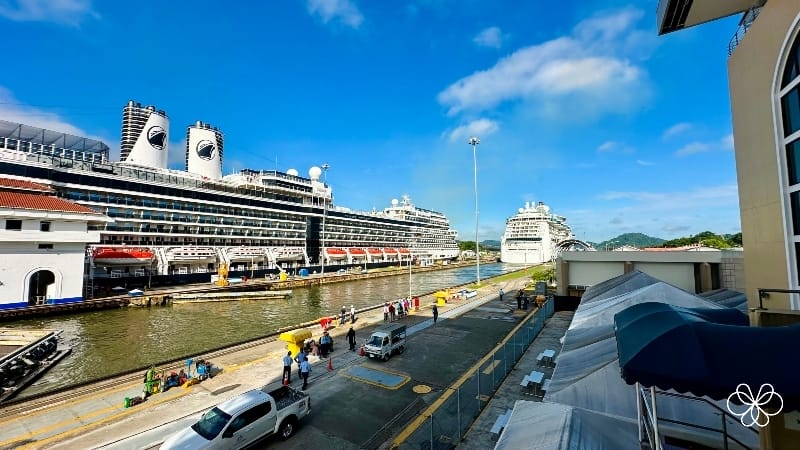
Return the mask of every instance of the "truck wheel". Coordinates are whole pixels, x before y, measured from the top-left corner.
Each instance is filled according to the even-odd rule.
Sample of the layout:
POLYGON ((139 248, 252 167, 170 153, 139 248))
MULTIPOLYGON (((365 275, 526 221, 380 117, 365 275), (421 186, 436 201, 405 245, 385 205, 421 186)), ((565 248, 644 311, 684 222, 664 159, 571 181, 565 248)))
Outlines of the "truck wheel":
POLYGON ((404 351, 404 346, 400 346, 398 349, 398 354, 402 354, 404 351))
POLYGON ((290 438, 294 434, 294 430, 297 423, 295 419, 287 419, 280 425, 279 432, 281 439, 286 440, 290 438))
POLYGON ((383 359, 384 362, 388 361, 390 357, 390 354, 388 353, 386 354, 384 354, 382 359, 383 359))

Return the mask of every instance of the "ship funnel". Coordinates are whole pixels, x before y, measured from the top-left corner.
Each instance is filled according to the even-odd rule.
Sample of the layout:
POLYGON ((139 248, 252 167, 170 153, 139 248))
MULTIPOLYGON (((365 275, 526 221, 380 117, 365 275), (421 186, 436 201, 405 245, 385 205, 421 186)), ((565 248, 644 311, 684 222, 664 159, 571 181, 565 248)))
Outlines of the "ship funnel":
POLYGON ((186 165, 186 171, 195 174, 212 179, 222 179, 223 135, 219 130, 212 129, 210 125, 206 124, 201 121, 196 121, 195 126, 189 126, 187 130, 186 165))
POLYGON ((166 168, 168 159, 168 141, 169 119, 163 111, 156 111, 154 106, 142 107, 140 103, 135 104, 131 99, 123 110, 123 117, 121 147, 121 161, 138 165, 157 168, 166 168))

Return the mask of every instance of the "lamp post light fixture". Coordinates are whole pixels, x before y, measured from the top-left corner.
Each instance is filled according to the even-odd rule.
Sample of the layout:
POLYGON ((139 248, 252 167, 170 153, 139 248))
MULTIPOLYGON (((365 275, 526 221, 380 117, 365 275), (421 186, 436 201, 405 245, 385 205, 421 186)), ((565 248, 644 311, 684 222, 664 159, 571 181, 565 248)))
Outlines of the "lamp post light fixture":
MULTIPOLYGON (((321 245, 322 243, 321 258, 320 284, 324 283, 325 256, 325 230, 327 207, 327 202, 323 193, 322 202, 323 200, 323 219, 322 224, 321 245)), ((323 171, 323 189, 326 185, 326 175, 327 171, 330 167, 328 163, 324 163, 321 167, 323 171)))
POLYGON ((480 286, 480 254, 478 238, 478 228, 479 220, 478 199, 477 176, 477 162, 476 149, 478 144, 480 144, 480 139, 476 137, 471 137, 467 143, 473 147, 474 179, 475 210, 475 234, 476 256, 477 285, 480 286))

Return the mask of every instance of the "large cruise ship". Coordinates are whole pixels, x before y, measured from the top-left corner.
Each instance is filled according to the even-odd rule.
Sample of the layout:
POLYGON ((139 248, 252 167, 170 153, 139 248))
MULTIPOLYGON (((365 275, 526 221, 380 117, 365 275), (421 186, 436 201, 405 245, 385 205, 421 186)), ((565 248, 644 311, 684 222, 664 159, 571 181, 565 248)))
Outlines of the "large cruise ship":
POLYGON ((573 234, 566 222, 566 218, 550 212, 550 207, 541 202, 534 206, 531 202, 526 202, 525 207, 519 209, 517 214, 507 219, 506 228, 501 240, 501 261, 506 263, 535 264, 551 261, 556 257, 556 246, 562 241, 573 238, 573 234))
POLYGON ((0 120, 0 176, 23 179, 52 186, 59 196, 106 214, 114 222, 97 226, 102 242, 87 249, 87 297, 97 290, 144 285, 193 283, 208 281, 224 263, 235 276, 262 276, 280 271, 295 272, 302 268, 326 272, 353 265, 376 267, 410 263, 426 264, 458 258, 457 234, 442 213, 415 207, 406 195, 381 211, 356 211, 333 204, 332 188, 326 184, 322 167, 311 167, 306 178, 292 168, 285 172, 248 170, 222 177, 223 132, 201 121, 187 128, 185 171, 167 169, 169 120, 165 112, 130 101, 123 109, 121 162, 109 162, 109 147, 100 141, 0 120))

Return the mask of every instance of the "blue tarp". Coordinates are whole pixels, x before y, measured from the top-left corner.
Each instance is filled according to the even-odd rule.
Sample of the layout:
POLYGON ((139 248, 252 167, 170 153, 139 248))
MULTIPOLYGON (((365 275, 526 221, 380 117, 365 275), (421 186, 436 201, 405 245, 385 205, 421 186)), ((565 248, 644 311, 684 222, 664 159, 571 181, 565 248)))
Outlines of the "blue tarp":
POLYGON ((783 411, 800 410, 800 385, 797 381, 797 375, 800 371, 800 325, 777 327, 750 327, 745 316, 735 309, 694 309, 649 302, 632 306, 616 314, 614 320, 618 354, 622 378, 629 384, 639 383, 647 387, 655 386, 663 390, 673 389, 679 392, 723 400, 736 391, 738 385, 745 382, 755 393, 763 384, 771 384, 783 400, 783 411))

